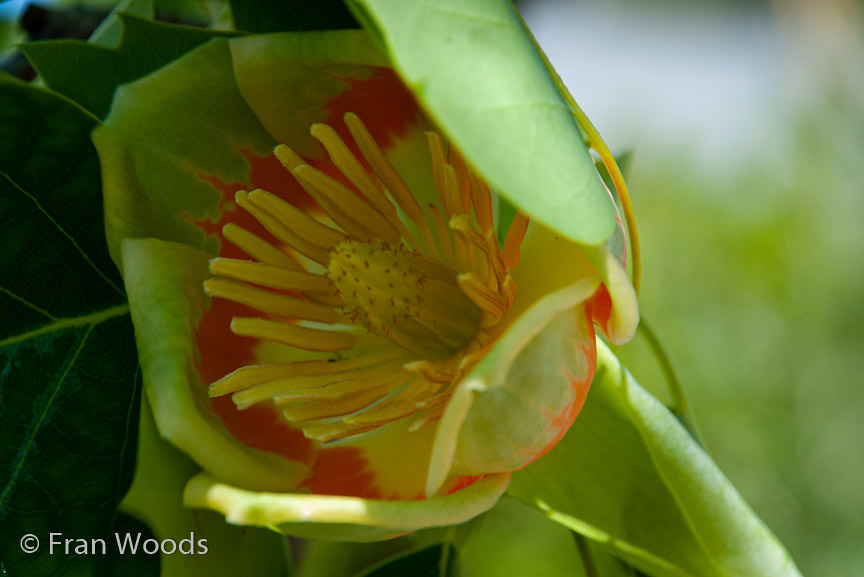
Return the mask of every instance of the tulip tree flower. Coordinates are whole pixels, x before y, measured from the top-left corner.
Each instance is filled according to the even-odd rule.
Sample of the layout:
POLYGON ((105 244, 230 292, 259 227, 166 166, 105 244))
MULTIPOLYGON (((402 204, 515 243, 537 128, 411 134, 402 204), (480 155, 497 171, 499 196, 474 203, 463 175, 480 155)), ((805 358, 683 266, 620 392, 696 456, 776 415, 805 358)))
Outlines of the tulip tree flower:
POLYGON ((413 3, 363 2, 367 30, 293 33, 215 39, 151 75, 118 90, 107 122, 93 133, 102 163, 108 241, 126 283, 148 401, 160 434, 203 469, 186 484, 184 505, 220 511, 230 523, 267 526, 292 535, 340 540, 375 540, 427 527, 461 523, 492 507, 507 487, 510 473, 528 466, 559 442, 582 409, 596 366, 595 324, 614 343, 631 338, 638 318, 635 293, 625 271, 624 228, 584 142, 591 142, 608 161, 589 124, 575 120, 573 107, 509 4, 489 2, 470 4, 471 15, 432 9, 424 16, 413 3), (416 34, 422 16, 429 33, 416 34))

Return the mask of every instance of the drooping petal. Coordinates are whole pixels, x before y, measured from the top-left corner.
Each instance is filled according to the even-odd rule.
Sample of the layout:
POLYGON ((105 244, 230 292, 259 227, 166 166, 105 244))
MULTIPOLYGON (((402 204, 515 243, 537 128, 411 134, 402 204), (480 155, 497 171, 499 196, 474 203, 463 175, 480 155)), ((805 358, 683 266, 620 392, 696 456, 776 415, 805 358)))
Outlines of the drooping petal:
POLYGON ((630 340, 634 335, 639 322, 639 315, 637 297, 632 284, 621 262, 608 246, 603 245, 596 247, 584 247, 585 252, 598 271, 603 283, 594 300, 592 317, 610 341, 616 344, 622 344, 630 340))
POLYGON ((188 482, 184 495, 186 506, 212 509, 224 513, 229 523, 270 527, 287 534, 306 538, 330 540, 372 541, 390 538, 423 528, 457 524, 472 518, 491 508, 505 491, 510 478, 510 474, 492 475, 478 481, 467 488, 449 495, 416 501, 386 501, 351 497, 255 492, 242 489, 220 482, 207 473, 201 473, 188 482))
POLYGON ((549 450, 567 431, 584 403, 594 373, 595 359, 593 326, 590 320, 589 303, 599 284, 599 277, 591 276, 578 281, 539 300, 514 321, 498 342, 458 386, 439 426, 427 483, 427 494, 434 494, 443 486, 448 476, 459 475, 465 476, 515 470, 525 466, 549 450))

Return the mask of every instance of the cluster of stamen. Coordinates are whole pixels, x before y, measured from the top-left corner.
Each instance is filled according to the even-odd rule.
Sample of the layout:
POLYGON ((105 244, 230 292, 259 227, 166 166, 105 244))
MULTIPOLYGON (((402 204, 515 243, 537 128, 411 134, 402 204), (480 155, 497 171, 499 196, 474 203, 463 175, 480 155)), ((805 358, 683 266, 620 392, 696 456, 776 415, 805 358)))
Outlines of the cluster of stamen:
POLYGON ((230 325, 233 333, 327 355, 323 359, 246 366, 211 384, 210 396, 230 394, 238 409, 271 402, 310 439, 327 442, 364 433, 398 419, 411 418, 410 431, 439 420, 458 380, 480 359, 497 336, 497 327, 513 300, 516 287, 510 272, 519 261, 519 248, 529 221, 518 211, 500 247, 493 223, 493 206, 489 187, 451 145, 448 151, 438 134, 427 133, 437 202, 422 207, 356 114, 348 113, 344 119, 365 166, 330 125, 314 124, 311 131, 351 187, 315 168, 284 144, 277 147, 274 154, 322 209, 318 218, 263 190, 236 192, 235 203, 255 217, 276 240, 275 244, 231 223, 223 228, 223 235, 253 260, 218 258, 211 261, 212 278, 204 282, 207 294, 252 307, 261 313, 261 317, 235 317, 230 325))

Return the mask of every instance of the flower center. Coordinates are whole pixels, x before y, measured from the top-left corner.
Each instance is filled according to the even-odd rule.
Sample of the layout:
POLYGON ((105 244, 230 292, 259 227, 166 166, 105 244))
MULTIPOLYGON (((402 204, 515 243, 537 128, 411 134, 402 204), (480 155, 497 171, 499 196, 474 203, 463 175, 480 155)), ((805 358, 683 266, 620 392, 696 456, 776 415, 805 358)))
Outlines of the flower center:
POLYGON ((439 262, 402 247, 346 241, 339 244, 331 251, 327 275, 335 286, 344 304, 343 309, 353 323, 364 326, 370 331, 427 360, 439 360, 449 357, 470 343, 476 335, 479 328, 481 309, 467 297, 458 284, 456 273, 439 262))
POLYGON ((230 329, 236 334, 306 350, 310 360, 244 366, 210 385, 210 396, 230 395, 240 410, 261 403, 272 403, 310 438, 326 443, 367 432, 399 419, 412 418, 411 431, 439 420, 456 384, 482 357, 498 336, 498 325, 514 298, 516 288, 510 272, 516 265, 529 219, 518 211, 500 247, 493 223, 493 202, 487 183, 470 168, 453 146, 448 149, 436 133, 427 133, 436 199, 423 207, 357 116, 349 112, 344 120, 365 162, 361 162, 331 126, 313 124, 311 134, 321 143, 344 179, 336 179, 315 168, 284 144, 275 148, 276 157, 313 198, 322 212, 314 216, 263 190, 236 192, 235 203, 255 217, 274 239, 268 240, 232 223, 223 227, 223 237, 248 254, 251 260, 216 258, 210 264, 213 277, 204 282, 205 293, 255 308, 261 315, 233 318, 230 329))

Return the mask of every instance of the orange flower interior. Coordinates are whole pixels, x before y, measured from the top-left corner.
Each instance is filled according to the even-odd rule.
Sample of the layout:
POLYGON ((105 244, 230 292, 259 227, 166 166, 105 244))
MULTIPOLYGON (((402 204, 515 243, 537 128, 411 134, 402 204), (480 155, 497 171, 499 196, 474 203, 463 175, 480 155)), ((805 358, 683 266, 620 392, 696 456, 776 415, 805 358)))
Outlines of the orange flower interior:
POLYGON ((232 333, 314 352, 328 353, 327 358, 245 366, 214 382, 208 391, 211 396, 231 395, 238 409, 273 403, 293 426, 301 428, 307 438, 326 443, 362 434, 399 419, 411 419, 411 432, 438 421, 459 379, 473 367, 500 333, 500 322, 513 301, 516 288, 510 272, 518 263, 520 246, 529 220, 518 211, 500 247, 493 221, 493 203, 487 183, 468 166, 456 149, 431 132, 427 136, 437 202, 422 206, 356 114, 348 113, 343 117, 354 143, 350 147, 331 126, 316 123, 311 130, 344 178, 336 179, 313 167, 286 145, 276 147, 276 157, 315 201, 322 212, 311 214, 264 190, 237 191, 234 202, 253 216, 281 243, 276 246, 235 224, 226 224, 222 235, 254 260, 215 258, 209 267, 214 277, 204 282, 207 294, 254 308, 261 316, 232 318, 232 333))

